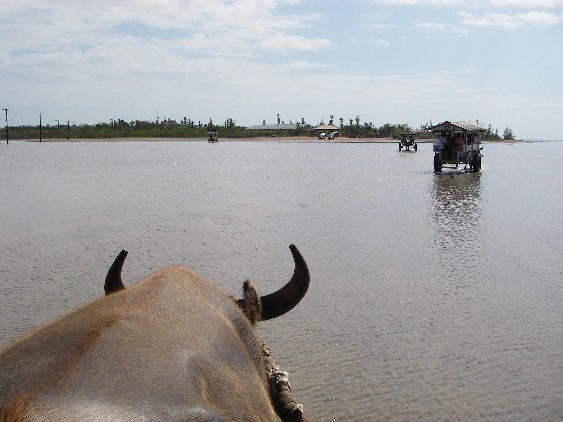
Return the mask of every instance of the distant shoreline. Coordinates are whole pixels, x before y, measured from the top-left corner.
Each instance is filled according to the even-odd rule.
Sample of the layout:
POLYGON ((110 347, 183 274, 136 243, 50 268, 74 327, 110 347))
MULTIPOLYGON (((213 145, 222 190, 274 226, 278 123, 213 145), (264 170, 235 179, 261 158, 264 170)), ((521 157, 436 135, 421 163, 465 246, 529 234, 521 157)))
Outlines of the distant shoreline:
MULTIPOLYGON (((225 138, 219 137, 219 142, 233 143, 240 142, 282 143, 396 143, 400 141, 384 138, 358 138, 338 137, 332 140, 325 139, 321 141, 315 137, 300 136, 290 137, 283 137, 262 137, 240 138, 225 138)), ((68 140, 63 138, 59 140, 51 138, 42 140, 41 142, 54 142, 58 143, 73 142, 101 142, 105 143, 112 142, 187 142, 208 143, 207 137, 172 138, 164 137, 147 138, 125 137, 116 137, 114 138, 77 138, 68 140)), ((38 138, 34 139, 18 139, 10 140, 10 142, 40 142, 38 138)), ((425 143, 423 142, 431 143, 432 139, 424 139, 416 142, 425 143)))
MULTIPOLYGON (((315 143, 319 144, 344 143, 353 143, 357 144, 364 143, 386 143, 391 144, 398 143, 400 140, 384 138, 358 138, 338 137, 332 140, 325 139, 321 141, 315 137, 298 136, 294 137, 270 137, 236 138, 219 138, 219 142, 225 142, 229 143, 244 142, 281 143, 315 143)), ((117 137, 115 138, 93 138, 57 139, 52 138, 39 140, 38 138, 34 139, 10 139, 10 142, 34 142, 63 143, 86 142, 100 142, 105 143, 116 142, 120 143, 125 142, 192 142, 207 143, 208 139, 203 137, 185 138, 139 138, 117 137)), ((519 140, 501 140, 484 140, 483 143, 509 143, 526 142, 519 140)), ((416 143, 432 143, 433 139, 418 139, 416 143)), ((6 140, 1 141, 3 144, 6 140)))

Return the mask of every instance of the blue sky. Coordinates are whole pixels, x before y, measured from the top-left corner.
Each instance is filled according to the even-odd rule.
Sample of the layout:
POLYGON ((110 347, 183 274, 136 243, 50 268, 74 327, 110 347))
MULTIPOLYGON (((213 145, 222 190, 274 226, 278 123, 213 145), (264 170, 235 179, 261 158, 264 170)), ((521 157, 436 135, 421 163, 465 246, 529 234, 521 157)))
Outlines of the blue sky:
POLYGON ((332 116, 348 121, 357 117, 378 126, 388 123, 406 123, 415 129, 426 123, 447 120, 477 120, 500 131, 509 126, 519 139, 563 139, 561 124, 563 117, 563 0, 185 0, 91 0, 87 2, 20 0, 1 3, 0 21, 0 107, 9 109, 10 125, 37 124, 41 112, 45 123, 66 122, 95 123, 112 119, 149 120, 165 117, 219 123, 231 117, 240 125, 275 123, 277 113, 285 123, 304 120, 314 125, 332 116))

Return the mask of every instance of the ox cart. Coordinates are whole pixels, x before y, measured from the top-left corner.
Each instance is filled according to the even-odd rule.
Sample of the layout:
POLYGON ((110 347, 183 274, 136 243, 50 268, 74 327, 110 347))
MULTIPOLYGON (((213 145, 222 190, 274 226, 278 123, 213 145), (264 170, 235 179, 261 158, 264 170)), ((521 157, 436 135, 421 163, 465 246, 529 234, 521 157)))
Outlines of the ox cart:
POLYGON ((463 164, 466 170, 468 166, 474 172, 479 172, 481 168, 481 135, 485 130, 481 127, 472 123, 464 122, 453 122, 445 121, 428 129, 433 132, 433 143, 434 159, 433 163, 435 172, 441 172, 443 168, 452 168, 457 169, 459 165, 463 164))
POLYGON ((399 151, 405 150, 406 151, 410 151, 411 146, 416 152, 417 150, 417 145, 415 141, 414 134, 415 136, 414 132, 406 132, 401 134, 401 138, 399 144, 399 151))
POLYGON ((324 140, 326 139, 330 140, 334 140, 338 132, 334 131, 332 133, 331 131, 328 135, 324 132, 319 133, 317 136, 319 140, 324 140))
POLYGON ((218 136, 216 131, 212 131, 214 132, 208 132, 208 142, 210 143, 214 143, 218 142, 218 136))

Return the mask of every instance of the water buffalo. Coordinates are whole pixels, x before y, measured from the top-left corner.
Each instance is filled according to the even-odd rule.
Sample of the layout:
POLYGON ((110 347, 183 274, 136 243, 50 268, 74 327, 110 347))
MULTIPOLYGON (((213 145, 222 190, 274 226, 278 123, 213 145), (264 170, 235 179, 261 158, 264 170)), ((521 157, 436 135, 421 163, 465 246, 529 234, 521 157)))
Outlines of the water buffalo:
POLYGON ((122 251, 109 270, 105 285, 105 296, 20 339, 0 353, 0 422, 35 421, 276 421, 276 413, 284 421, 305 421, 301 408, 291 397, 286 379, 273 360, 266 346, 254 331, 253 326, 257 321, 275 318, 291 310, 305 296, 309 283, 309 272, 306 264, 296 246, 290 245, 296 268, 289 283, 274 293, 259 298, 251 282, 244 282, 242 299, 236 300, 208 281, 182 266, 168 267, 125 289, 121 279, 121 271, 127 252, 122 251))

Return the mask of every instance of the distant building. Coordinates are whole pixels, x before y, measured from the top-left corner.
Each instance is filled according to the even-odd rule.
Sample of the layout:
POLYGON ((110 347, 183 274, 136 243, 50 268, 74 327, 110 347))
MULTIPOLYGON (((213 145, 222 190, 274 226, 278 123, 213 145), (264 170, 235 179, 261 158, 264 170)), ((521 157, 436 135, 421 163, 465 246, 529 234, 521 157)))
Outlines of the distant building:
POLYGON ((322 124, 315 127, 314 130, 316 134, 317 138, 323 140, 328 137, 329 140, 334 138, 338 133, 340 129, 340 128, 331 124, 325 125, 327 124, 322 124))
POLYGON ((334 125, 330 125, 323 124, 316 126, 314 129, 317 133, 322 132, 337 132, 341 129, 340 128, 334 125))

